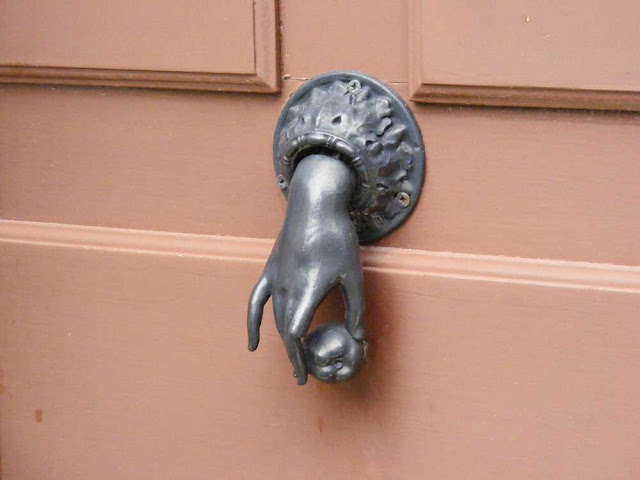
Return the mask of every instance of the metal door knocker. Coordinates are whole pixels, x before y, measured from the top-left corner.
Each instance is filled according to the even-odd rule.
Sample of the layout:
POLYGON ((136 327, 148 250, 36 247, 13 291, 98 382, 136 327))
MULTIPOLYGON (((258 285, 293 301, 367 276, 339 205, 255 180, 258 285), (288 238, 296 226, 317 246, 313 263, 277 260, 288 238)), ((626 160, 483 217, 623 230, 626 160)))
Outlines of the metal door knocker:
POLYGON ((365 300, 359 245, 377 241, 401 225, 416 206, 425 177, 425 152, 419 127, 407 105, 389 86, 374 78, 358 72, 342 71, 324 74, 311 79, 295 92, 284 107, 276 127, 273 152, 277 184, 289 201, 285 220, 262 275, 251 293, 247 320, 250 352, 257 348, 264 304, 272 297, 276 325, 285 345, 299 385, 305 385, 309 372, 322 382, 342 381, 353 377, 365 361, 367 350, 364 322, 365 300), (315 310, 334 287, 341 287, 346 307, 345 323, 335 322, 324 325, 307 335, 315 310))

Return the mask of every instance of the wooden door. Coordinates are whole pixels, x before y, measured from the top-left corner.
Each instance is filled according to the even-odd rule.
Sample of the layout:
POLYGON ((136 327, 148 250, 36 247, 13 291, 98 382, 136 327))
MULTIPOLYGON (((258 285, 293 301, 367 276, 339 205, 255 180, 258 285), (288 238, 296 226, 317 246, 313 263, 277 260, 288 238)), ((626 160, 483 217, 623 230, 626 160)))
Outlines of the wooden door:
MULTIPOLYGON (((640 479, 640 91, 638 2, 499 0, 490 4, 456 1, 311 0, 190 2, 67 2, 4 1, 0 6, 0 419, 2 479, 318 478, 365 479, 640 479), (246 302, 283 220, 286 204, 275 183, 271 157, 272 129, 288 96, 313 75, 336 69, 360 70, 386 81, 407 100, 421 126, 427 152, 427 179, 422 197, 409 223, 376 246, 363 248, 370 358, 362 375, 347 384, 297 386, 268 308, 259 350, 246 352, 246 302)), ((332 296, 321 308, 318 322, 343 315, 340 296, 332 296)))

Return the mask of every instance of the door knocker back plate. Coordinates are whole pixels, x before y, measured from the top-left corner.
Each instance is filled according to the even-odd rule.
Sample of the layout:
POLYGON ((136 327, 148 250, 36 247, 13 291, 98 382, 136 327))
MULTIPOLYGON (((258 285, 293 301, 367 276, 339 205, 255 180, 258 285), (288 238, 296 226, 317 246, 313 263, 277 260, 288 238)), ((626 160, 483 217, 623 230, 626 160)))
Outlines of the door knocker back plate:
POLYGON ((375 78, 359 72, 342 71, 322 74, 307 82, 293 94, 283 109, 275 130, 273 153, 277 184, 287 197, 289 184, 298 161, 312 153, 330 154, 348 163, 357 173, 357 187, 349 212, 362 245, 376 242, 403 223, 416 206, 425 177, 425 150, 418 124, 405 102, 388 86, 375 78))

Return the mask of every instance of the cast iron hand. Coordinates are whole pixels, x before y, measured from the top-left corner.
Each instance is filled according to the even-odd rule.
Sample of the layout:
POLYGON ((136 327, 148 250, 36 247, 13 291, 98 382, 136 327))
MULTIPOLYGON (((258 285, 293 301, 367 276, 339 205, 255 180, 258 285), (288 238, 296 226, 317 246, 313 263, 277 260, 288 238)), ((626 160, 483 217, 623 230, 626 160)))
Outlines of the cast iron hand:
POLYGON ((249 351, 255 350, 259 342, 259 332, 264 306, 269 297, 273 297, 274 312, 277 328, 283 339, 299 385, 306 384, 308 372, 303 341, 311 323, 315 310, 334 286, 341 286, 346 304, 346 318, 345 327, 355 340, 364 339, 363 313, 365 304, 364 300, 362 270, 360 261, 358 235, 347 213, 349 202, 356 185, 355 176, 348 166, 336 159, 325 155, 312 155, 303 159, 296 168, 289 188, 288 207, 284 224, 261 277, 254 288, 249 303, 248 319, 249 351))

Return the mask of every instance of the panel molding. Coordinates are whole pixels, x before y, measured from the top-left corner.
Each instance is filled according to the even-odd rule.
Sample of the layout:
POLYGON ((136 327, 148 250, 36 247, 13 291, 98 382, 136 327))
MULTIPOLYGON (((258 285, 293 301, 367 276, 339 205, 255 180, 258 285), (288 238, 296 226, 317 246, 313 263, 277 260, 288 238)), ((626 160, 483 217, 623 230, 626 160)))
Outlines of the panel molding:
POLYGON ((472 105, 483 106, 555 108, 560 109, 586 109, 624 111, 640 111, 640 93, 628 91, 606 91, 539 88, 505 87, 429 84, 420 78, 411 83, 411 100, 424 103, 472 105))
POLYGON ((138 70, 91 68, 76 68, 56 66, 0 65, 0 83, 16 83, 124 87, 134 87, 189 90, 275 93, 280 91, 279 31, 278 0, 255 0, 253 4, 254 12, 253 24, 255 61, 255 73, 218 73, 138 70))
POLYGON ((411 100, 422 103, 525 107, 572 109, 587 109, 625 111, 640 111, 640 92, 621 90, 603 90, 533 87, 451 84, 436 83, 434 78, 427 78, 423 69, 422 32, 422 18, 423 0, 409 0, 409 83, 411 100))
MULTIPOLYGON (((423 251, 388 247, 362 247, 362 259, 365 270, 408 275, 419 275, 567 288, 634 293, 640 293, 640 266, 628 266, 582 262, 423 251)), ((196 257, 215 260, 263 264, 270 253, 273 239, 264 239, 162 232, 8 220, 0 220, 0 243, 44 245, 63 248, 72 248, 140 254, 163 255, 185 257, 196 257)))

